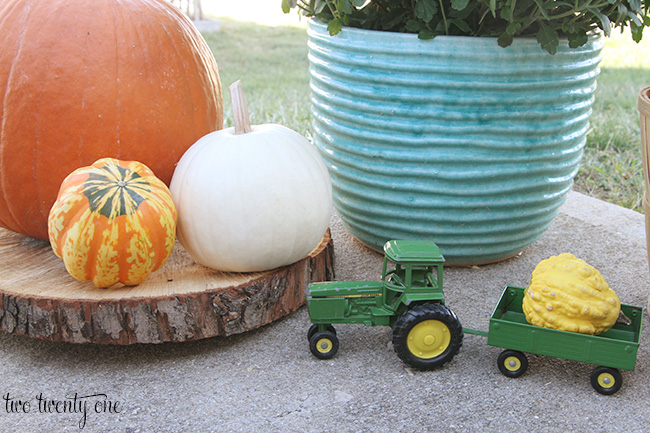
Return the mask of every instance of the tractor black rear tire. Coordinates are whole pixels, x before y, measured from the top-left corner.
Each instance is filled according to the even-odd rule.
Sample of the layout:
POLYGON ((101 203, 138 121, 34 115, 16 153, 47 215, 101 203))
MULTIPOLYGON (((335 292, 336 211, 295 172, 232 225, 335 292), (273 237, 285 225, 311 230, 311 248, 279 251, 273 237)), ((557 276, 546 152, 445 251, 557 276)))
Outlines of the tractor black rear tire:
POLYGON ((440 367, 451 360, 460 350, 464 336, 462 326, 456 315, 443 304, 427 303, 417 305, 403 313, 396 321, 393 328, 392 341, 394 349, 400 359, 408 365, 421 370, 429 370, 440 367))

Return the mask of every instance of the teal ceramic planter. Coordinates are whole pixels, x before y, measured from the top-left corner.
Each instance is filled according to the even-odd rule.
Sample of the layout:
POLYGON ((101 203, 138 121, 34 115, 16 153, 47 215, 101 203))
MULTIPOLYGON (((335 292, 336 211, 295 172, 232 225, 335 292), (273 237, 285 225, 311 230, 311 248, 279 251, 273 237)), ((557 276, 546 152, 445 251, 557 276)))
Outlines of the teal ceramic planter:
POLYGON ((442 36, 424 42, 415 35, 344 28, 337 36, 329 36, 324 25, 313 20, 308 28, 312 110, 314 141, 328 165, 333 184, 335 209, 350 232, 367 246, 379 250, 388 239, 434 239, 450 264, 484 263, 501 260, 518 253, 542 236, 551 223, 572 186, 585 146, 603 39, 594 36, 586 46, 574 50, 561 46, 553 56, 542 51, 535 40, 517 39, 510 48, 500 48, 493 38, 448 37, 442 36))

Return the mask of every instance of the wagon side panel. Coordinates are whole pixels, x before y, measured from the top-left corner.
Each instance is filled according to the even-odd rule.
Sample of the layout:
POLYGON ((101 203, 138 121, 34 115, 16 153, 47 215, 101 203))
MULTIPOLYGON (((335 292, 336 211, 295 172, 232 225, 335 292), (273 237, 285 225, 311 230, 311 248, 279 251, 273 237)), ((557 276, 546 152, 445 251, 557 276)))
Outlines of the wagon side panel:
POLYGON ((615 368, 630 370, 634 369, 641 326, 640 313, 628 310, 629 306, 623 306, 627 313, 634 313, 632 325, 612 330, 599 336, 594 336, 551 329, 533 326, 528 323, 521 308, 521 302, 523 298, 523 288, 507 287, 502 296, 490 320, 490 327, 488 335, 488 345, 514 350, 600 365, 615 368))

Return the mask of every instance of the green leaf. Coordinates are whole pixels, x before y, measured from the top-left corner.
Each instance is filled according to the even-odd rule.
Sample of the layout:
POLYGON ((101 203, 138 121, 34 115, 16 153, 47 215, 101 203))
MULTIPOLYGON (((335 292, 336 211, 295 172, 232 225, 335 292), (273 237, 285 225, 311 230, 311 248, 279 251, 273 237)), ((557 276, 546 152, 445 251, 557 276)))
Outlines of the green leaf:
MULTIPOLYGON (((541 0, 534 0, 539 9, 539 11, 546 20, 551 20, 551 19, 546 8, 549 2, 545 2, 541 0)), ((553 3, 555 2, 550 2, 553 3)))
POLYGON ((321 14, 328 4, 328 0, 316 0, 314 10, 316 14, 321 14))
POLYGON ((416 17, 422 19, 426 23, 430 22, 434 16, 437 12, 437 8, 436 3, 432 0, 416 0, 414 11, 416 17))
POLYGON ((497 41, 499 45, 500 46, 505 48, 506 47, 511 45, 513 41, 513 35, 508 33, 504 33, 498 37, 497 41))
POLYGON ((297 2, 297 0, 282 0, 281 6, 284 13, 289 13, 291 10, 291 8, 296 6, 297 2))
POLYGON ((349 0, 338 0, 337 3, 337 9, 345 14, 351 14, 352 12, 352 8, 349 0))
POLYGON ((563 23, 561 29, 562 32, 568 35, 577 33, 580 30, 576 24, 571 22, 572 23, 563 23))
POLYGON ((608 16, 607 16, 600 12, 600 10, 596 9, 590 9, 590 10, 600 21, 602 30, 606 36, 610 36, 611 34, 611 22, 608 16))
POLYGON ((631 27, 631 34, 634 41, 638 43, 642 41, 644 27, 640 27, 633 25, 631 27))
POLYGON ((461 32, 466 34, 470 32, 471 30, 470 26, 463 20, 457 19, 450 19, 448 24, 456 26, 461 32))
POLYGON ((402 24, 407 19, 407 12, 398 9, 385 15, 380 23, 382 29, 389 31, 397 31, 401 28, 402 24))
POLYGON ((522 25, 519 21, 516 21, 509 24, 506 29, 506 33, 510 34, 511 35, 516 35, 519 30, 521 29, 522 25))
POLYGON ((556 54, 559 43, 558 35, 556 30, 546 24, 540 23, 540 28, 537 34, 537 40, 543 49, 551 54, 556 54))
POLYGON ((451 7, 456 10, 460 11, 465 9, 468 5, 469 4, 469 0, 451 0, 451 7))
POLYGON ((418 38, 423 40, 427 40, 432 39, 436 36, 435 33, 427 29, 423 30, 418 33, 418 38))
POLYGON ((405 26, 407 30, 408 31, 412 33, 419 33, 422 29, 423 31, 423 23, 417 20, 408 20, 405 26))
POLYGON ((441 20, 437 22, 434 29, 434 33, 437 34, 442 35, 447 33, 447 29, 443 20, 441 20))
POLYGON ((572 48, 577 48, 584 45, 588 42, 588 38, 587 34, 583 32, 584 33, 575 33, 569 34, 567 35, 569 42, 569 47, 572 48))
POLYGON ((642 4, 641 0, 630 0, 628 1, 631 9, 637 11, 642 11, 642 4))
POLYGON ((640 18, 634 13, 630 11, 627 11, 626 16, 632 21, 630 22, 638 26, 642 26, 643 24, 640 18))
POLYGON ((338 19, 333 19, 328 22, 327 29, 330 35, 332 36, 337 34, 342 30, 343 26, 340 20, 338 19))

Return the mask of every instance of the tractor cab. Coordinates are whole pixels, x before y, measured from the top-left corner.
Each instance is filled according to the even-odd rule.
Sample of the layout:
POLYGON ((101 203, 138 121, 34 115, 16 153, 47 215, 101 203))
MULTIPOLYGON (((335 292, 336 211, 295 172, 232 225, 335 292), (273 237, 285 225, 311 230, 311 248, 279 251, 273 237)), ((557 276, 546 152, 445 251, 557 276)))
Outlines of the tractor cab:
POLYGON ((383 301, 386 306, 393 306, 397 308, 401 305, 407 305, 415 301, 436 301, 444 303, 443 286, 443 265, 445 260, 435 242, 425 241, 391 240, 384 245, 385 254, 382 272, 382 293, 383 301))

